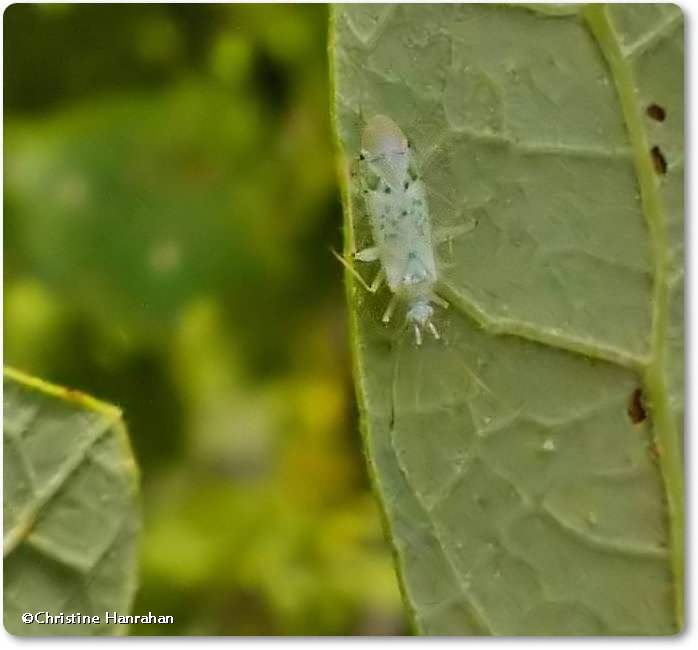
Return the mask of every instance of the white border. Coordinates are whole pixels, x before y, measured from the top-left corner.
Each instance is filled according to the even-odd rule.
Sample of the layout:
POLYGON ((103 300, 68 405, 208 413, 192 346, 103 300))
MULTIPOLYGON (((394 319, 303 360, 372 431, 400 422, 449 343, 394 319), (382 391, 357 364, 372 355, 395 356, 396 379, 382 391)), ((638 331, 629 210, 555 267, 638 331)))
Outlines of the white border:
MULTIPOLYGON (((689 252, 696 249, 697 228, 691 227, 690 208, 693 204, 692 189, 698 185, 698 176, 686 155, 685 215, 687 251, 686 260, 686 357, 687 361, 686 404, 686 505, 687 512, 686 605, 686 628, 681 636, 661 638, 556 638, 548 639, 535 637, 515 639, 464 637, 457 638, 411 637, 388 638, 354 637, 349 639, 326 637, 260 637, 256 638, 236 637, 187 637, 57 638, 41 639, 12 637, 3 628, 0 634, 0 645, 12 648, 46 646, 98 648, 103 644, 125 644, 138 649, 174 643, 178 648, 197 648, 200 644, 233 645, 237 648, 259 648, 283 644, 296 645, 300 644, 340 646, 344 648, 394 647, 405 644, 432 647, 457 644, 477 645, 494 644, 499 647, 533 648, 539 644, 572 644, 578 647, 589 646, 601 650, 638 644, 646 648, 681 645, 695 641, 693 625, 697 615, 690 588, 695 582, 694 564, 690 555, 692 535, 691 525, 696 516, 695 483, 691 477, 690 467, 696 467, 694 453, 695 445, 690 444, 690 434, 695 430, 692 403, 696 396, 691 376, 696 361, 694 348, 691 344, 693 332, 691 326, 697 322, 694 311, 698 289, 689 252)), ((679 3, 685 14, 686 44, 686 107, 696 107, 696 70, 695 51, 691 43, 692 26, 695 12, 691 3, 679 3)), ((693 115, 686 111, 685 135, 687 153, 695 151, 695 135, 690 123, 693 115)), ((2 2, 3 13, 8 6, 15 3, 2 2)), ((0 301, 0 316, 3 305, 0 301)), ((635 0, 635 4, 646 4, 635 0)))

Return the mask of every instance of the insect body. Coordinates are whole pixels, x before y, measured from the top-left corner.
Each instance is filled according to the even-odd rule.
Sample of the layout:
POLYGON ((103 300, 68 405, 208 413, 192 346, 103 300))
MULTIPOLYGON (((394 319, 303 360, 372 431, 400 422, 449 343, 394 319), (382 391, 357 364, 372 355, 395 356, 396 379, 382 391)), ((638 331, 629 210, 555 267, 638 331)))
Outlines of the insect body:
POLYGON ((368 121, 361 137, 360 172, 361 189, 367 210, 375 246, 356 252, 355 258, 361 261, 380 260, 381 270, 370 289, 375 292, 384 279, 394 295, 382 319, 389 322, 398 299, 407 303, 407 321, 414 329, 417 345, 422 343, 422 331, 425 327, 438 339, 439 335, 432 321, 434 310, 431 303, 448 305, 434 293, 438 276, 425 186, 417 174, 407 138, 396 124, 387 116, 377 115, 368 121))

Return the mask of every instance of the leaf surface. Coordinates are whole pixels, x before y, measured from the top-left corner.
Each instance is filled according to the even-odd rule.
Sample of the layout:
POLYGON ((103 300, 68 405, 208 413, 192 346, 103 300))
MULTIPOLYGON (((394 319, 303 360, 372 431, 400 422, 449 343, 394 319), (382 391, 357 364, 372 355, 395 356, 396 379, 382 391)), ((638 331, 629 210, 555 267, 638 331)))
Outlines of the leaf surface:
POLYGON ((438 634, 671 634, 681 627, 683 612, 683 500, 681 442, 683 411, 682 217, 683 133, 683 20, 674 5, 469 5, 344 5, 334 8, 330 57, 333 62, 335 125, 342 152, 346 253, 368 246, 371 238, 355 175, 362 118, 381 113, 393 118, 413 144, 427 186, 433 227, 462 233, 437 245, 441 294, 452 306, 437 318, 444 339, 416 347, 401 326, 401 312, 389 329, 379 323, 388 295, 368 296, 347 276, 355 354, 355 372, 368 460, 395 550, 405 598, 419 632, 438 634))
POLYGON ((79 392, 51 385, 7 368, 4 377, 4 476, 3 481, 4 545, 4 624, 9 633, 24 636, 51 635, 104 635, 125 633, 126 626, 105 622, 105 612, 129 613, 136 585, 137 537, 139 526, 137 471, 120 411, 79 392), (100 617, 100 624, 22 624, 21 614, 47 612, 53 615, 77 613, 100 617))

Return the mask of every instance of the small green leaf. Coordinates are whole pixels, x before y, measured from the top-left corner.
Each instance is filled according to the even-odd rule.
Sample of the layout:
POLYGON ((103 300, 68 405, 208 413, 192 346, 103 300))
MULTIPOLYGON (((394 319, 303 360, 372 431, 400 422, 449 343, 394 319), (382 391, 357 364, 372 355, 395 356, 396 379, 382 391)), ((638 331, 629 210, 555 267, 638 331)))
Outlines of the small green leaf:
POLYGON ((436 321, 444 336, 417 349, 401 325, 400 311, 388 329, 379 322, 388 295, 369 296, 347 275, 357 385, 367 456, 396 553, 404 596, 419 632, 435 634, 675 634, 683 622, 683 478, 682 474, 683 366, 683 19, 674 5, 341 5, 334 8, 331 51, 335 88, 335 125, 343 157, 346 253, 370 245, 371 238, 354 171, 362 119, 380 113, 390 116, 412 141, 428 189, 433 228, 462 233, 437 246, 441 296, 451 304, 436 321))
POLYGON ((139 523, 137 470, 119 409, 78 392, 53 385, 8 368, 4 372, 4 474, 3 483, 4 541, 4 624, 9 633, 24 636, 53 635, 104 635, 125 633, 126 626, 105 622, 105 611, 128 615, 136 587, 137 541, 139 523), (100 616, 100 624, 23 624, 21 618, 24 612, 100 616))

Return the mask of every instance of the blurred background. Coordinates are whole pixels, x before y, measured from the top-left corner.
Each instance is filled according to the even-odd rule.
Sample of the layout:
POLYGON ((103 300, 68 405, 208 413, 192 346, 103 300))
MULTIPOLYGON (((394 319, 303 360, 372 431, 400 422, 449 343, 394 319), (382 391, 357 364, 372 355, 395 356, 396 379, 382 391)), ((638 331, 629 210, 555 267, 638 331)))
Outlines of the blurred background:
POLYGON ((12 5, 4 13, 4 314, 4 362, 46 379, 83 390, 123 408, 141 470, 144 519, 141 584, 133 613, 173 614, 175 626, 131 626, 132 634, 398 634, 407 632, 392 564, 362 460, 348 346, 341 269, 328 250, 341 247, 341 213, 330 126, 327 57, 327 7, 318 5, 151 5, 12 5))

